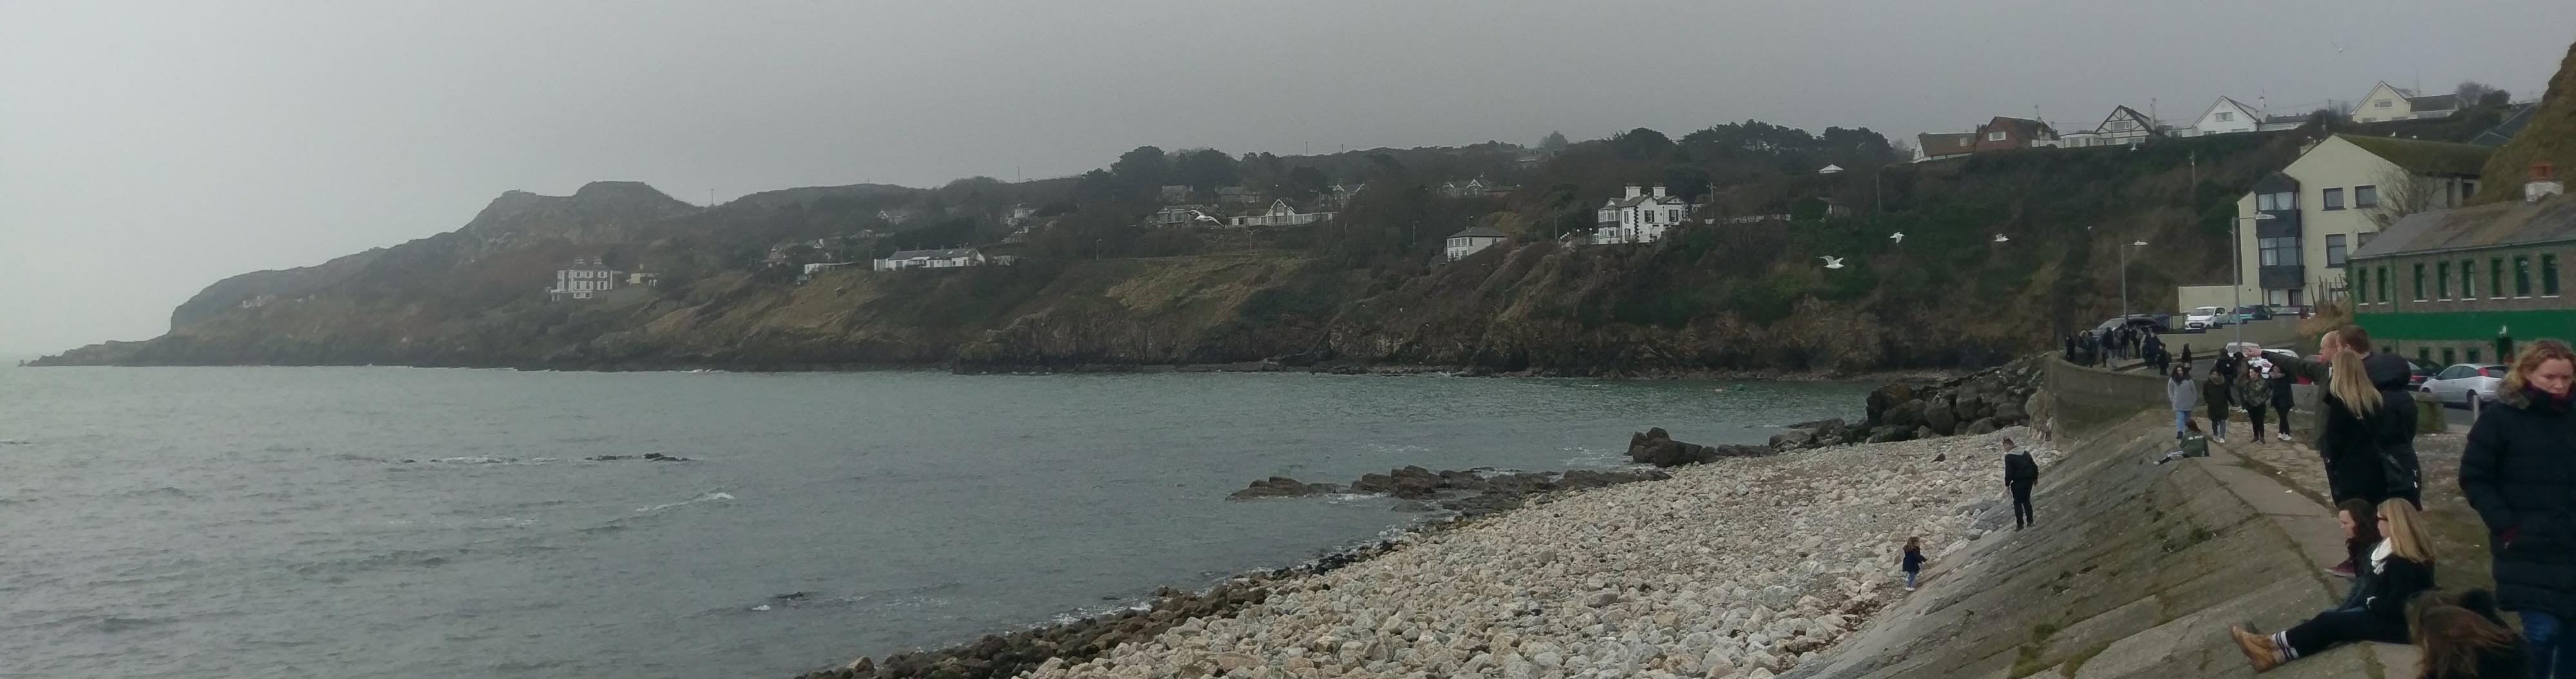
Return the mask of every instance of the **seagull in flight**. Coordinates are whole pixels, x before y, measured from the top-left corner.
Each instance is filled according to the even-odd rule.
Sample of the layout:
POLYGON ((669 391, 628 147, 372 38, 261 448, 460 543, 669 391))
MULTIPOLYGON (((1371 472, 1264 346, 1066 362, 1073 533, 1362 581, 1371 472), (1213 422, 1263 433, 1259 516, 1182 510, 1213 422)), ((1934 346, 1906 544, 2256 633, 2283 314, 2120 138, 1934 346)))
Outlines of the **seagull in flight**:
POLYGON ((2347 49, 2335 41, 2330 41, 2330 46, 2332 46, 2337 53, 2342 53, 2347 49))
POLYGON ((1819 256, 1818 259, 1825 261, 1824 268, 1829 269, 1839 269, 1844 267, 1842 258, 1827 256, 1819 256))
POLYGON ((1991 242, 2000 243, 2009 242, 2009 237, 2003 234, 1995 234, 1991 242))
POLYGON ((1218 218, 1202 213, 1193 212, 1196 214, 1195 221, 1211 223, 1215 223, 1219 222, 1218 218))
POLYGON ((1894 232, 1889 236, 1894 244, 1901 244, 1901 243, 1905 236, 1902 232, 1894 232))

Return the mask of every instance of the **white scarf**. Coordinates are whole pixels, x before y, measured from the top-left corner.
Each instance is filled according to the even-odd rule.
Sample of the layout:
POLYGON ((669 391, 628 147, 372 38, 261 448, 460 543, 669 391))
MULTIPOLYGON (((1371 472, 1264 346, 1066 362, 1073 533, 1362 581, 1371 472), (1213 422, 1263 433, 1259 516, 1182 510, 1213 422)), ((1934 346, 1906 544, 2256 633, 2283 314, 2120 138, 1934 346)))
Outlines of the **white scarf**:
POLYGON ((2387 539, 2383 539, 2376 544, 2371 552, 2370 561, 2371 571, 2375 574, 2384 573, 2385 561, 2393 554, 2393 543, 2387 539))

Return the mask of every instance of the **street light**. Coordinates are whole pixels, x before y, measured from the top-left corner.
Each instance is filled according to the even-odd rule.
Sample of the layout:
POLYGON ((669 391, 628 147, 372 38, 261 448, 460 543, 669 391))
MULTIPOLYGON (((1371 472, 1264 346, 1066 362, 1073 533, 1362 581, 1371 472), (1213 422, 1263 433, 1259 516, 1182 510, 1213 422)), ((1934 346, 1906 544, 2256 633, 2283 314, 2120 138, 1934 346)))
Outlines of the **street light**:
POLYGON ((2120 259, 2120 277, 2122 308, 2121 322, 2123 326, 2127 325, 2130 314, 2130 308, 2127 293, 2126 275, 2127 271, 2126 258, 2131 248, 2146 246, 2147 242, 2140 240, 2123 246, 2119 249, 2120 259))
POLYGON ((2271 220, 2277 218, 2273 215, 2258 211, 2253 216, 2235 218, 2231 223, 2231 244, 2232 278, 2231 293, 2235 303, 2227 312, 2232 335, 2231 343, 2241 343, 2241 323, 2233 317, 2242 306, 2242 244, 2237 232, 2240 222, 2251 220, 2271 220))

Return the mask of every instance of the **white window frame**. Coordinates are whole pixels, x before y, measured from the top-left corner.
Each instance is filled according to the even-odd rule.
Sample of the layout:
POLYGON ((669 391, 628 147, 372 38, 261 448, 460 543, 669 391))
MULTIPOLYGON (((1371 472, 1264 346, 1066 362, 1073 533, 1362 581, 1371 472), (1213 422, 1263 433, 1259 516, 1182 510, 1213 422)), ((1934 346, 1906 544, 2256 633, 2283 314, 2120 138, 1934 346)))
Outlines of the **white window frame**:
POLYGON ((2007 137, 2007 132, 2003 131, 1995 131, 1987 133, 1986 141, 2004 141, 2007 137))

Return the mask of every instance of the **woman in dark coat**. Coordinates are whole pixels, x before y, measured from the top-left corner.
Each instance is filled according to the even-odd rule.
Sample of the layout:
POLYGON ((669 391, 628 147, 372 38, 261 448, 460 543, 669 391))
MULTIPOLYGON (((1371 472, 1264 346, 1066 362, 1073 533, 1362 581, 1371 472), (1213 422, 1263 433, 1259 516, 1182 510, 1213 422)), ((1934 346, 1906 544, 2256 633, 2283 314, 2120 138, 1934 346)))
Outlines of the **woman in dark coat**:
POLYGON ((2373 361, 2349 349, 2339 349, 2332 357, 2322 403, 2325 411, 2317 448, 2324 459, 2333 500, 2360 499, 2375 505, 2389 498, 2403 498, 2420 504, 2419 464, 2412 447, 2417 415, 2413 396, 2405 390, 2408 375, 2403 360, 2373 361))
POLYGON ((2347 642, 2372 641, 2405 645, 2410 640, 2406 609, 2409 598, 2435 588, 2434 560, 2429 539, 2413 502, 2393 499, 2378 506, 2375 518, 2385 538, 2371 551, 2366 572, 2355 585, 2364 589, 2359 608, 2344 608, 2323 612, 2289 629, 2266 635, 2239 626, 2230 629, 2232 636, 2257 673, 2347 642))
POLYGON ((2538 340, 2525 347, 2497 392, 2494 406, 2485 408, 2470 432, 2461 463, 2460 487, 2487 527, 2500 607, 2520 613, 2536 677, 2576 676, 2576 658, 2566 651, 2562 623, 2576 614, 2576 417, 2571 417, 2570 381, 2576 378, 2576 353, 2557 340, 2538 340))
POLYGON ((2208 416, 2212 423, 2210 432, 2215 440, 2222 443, 2226 442, 2227 424, 2233 399, 2233 390, 2224 374, 2226 367, 2222 359, 2203 382, 2203 402, 2208 411, 2208 416))

